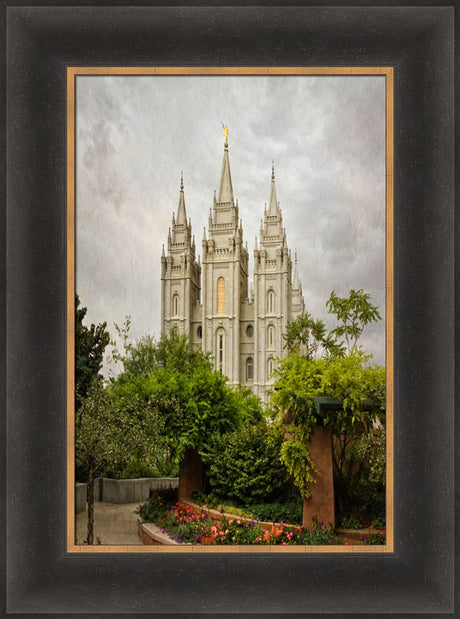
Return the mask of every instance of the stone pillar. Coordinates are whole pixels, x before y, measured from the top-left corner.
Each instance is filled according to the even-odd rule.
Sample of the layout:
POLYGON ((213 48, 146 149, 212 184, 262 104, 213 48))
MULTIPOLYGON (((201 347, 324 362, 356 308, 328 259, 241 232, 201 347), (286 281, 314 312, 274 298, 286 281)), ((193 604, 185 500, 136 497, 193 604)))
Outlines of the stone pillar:
POLYGON ((188 449, 185 454, 180 466, 178 495, 179 499, 191 498, 193 492, 203 490, 204 471, 203 464, 201 457, 196 449, 188 449))
POLYGON ((303 519, 302 526, 305 528, 311 528, 314 521, 321 523, 326 527, 330 524, 335 525, 334 495, 333 474, 332 443, 332 425, 326 426, 314 426, 307 444, 310 455, 315 467, 318 472, 315 477, 316 483, 310 484, 309 488, 311 492, 311 497, 303 499, 303 519))

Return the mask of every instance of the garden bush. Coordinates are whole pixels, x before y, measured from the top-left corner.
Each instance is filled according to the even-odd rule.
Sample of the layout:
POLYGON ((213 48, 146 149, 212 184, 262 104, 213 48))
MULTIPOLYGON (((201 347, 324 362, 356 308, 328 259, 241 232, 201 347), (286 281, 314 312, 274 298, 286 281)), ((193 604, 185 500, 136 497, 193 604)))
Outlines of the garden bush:
POLYGON ((336 503, 336 518, 338 526, 347 527, 347 523, 358 521, 363 526, 369 526, 372 522, 385 523, 386 487, 385 428, 381 427, 376 434, 372 432, 366 435, 350 450, 347 465, 341 471, 334 469, 334 480, 336 503))
POLYGON ((252 426, 245 426, 224 435, 215 441, 210 453, 205 460, 208 465, 207 473, 210 490, 215 501, 227 502, 236 506, 244 506, 258 503, 290 500, 297 493, 286 469, 280 460, 280 453, 282 438, 277 432, 267 427, 264 423, 252 426))
POLYGON ((267 522, 283 522, 291 524, 302 524, 303 499, 299 496, 291 499, 283 503, 279 502, 265 503, 255 504, 250 506, 251 515, 256 519, 267 522))
POLYGON ((178 488, 163 488, 153 492, 148 502, 140 505, 136 512, 140 517, 143 522, 156 522, 167 513, 178 500, 178 488))

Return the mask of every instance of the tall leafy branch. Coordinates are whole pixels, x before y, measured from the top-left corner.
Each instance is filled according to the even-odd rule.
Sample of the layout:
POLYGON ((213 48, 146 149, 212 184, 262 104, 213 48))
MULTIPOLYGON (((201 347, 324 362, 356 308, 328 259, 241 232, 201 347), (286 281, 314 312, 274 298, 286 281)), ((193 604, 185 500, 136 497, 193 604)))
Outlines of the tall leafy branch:
POLYGON ((326 304, 329 312, 336 315, 338 325, 328 333, 322 320, 315 320, 308 314, 298 318, 287 329, 284 338, 290 354, 280 362, 276 371, 272 400, 280 412, 285 439, 281 451, 281 458, 304 497, 309 496, 311 484, 315 482, 315 465, 310 456, 307 445, 314 425, 331 425, 340 448, 334 451, 335 465, 341 468, 349 442, 369 433, 377 419, 383 420, 385 408, 385 368, 370 365, 371 356, 364 353, 359 346, 359 339, 366 325, 380 319, 378 308, 371 303, 370 295, 360 290, 351 290, 348 297, 340 298, 333 291, 326 304), (323 397, 332 398, 340 405, 330 408, 325 417, 318 417, 315 399, 323 397))

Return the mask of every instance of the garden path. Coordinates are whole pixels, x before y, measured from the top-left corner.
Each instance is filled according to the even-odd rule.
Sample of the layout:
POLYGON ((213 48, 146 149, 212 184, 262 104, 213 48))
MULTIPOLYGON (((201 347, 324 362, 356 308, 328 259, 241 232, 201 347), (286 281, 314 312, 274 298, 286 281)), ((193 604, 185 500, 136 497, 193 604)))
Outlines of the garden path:
MULTIPOLYGON (((138 516, 134 512, 140 503, 126 504, 117 504, 102 502, 95 502, 95 511, 94 540, 99 537, 103 544, 118 545, 143 545, 137 533, 137 522, 138 516)), ((77 539, 80 543, 86 538, 87 530, 87 511, 78 514, 76 519, 77 539)))

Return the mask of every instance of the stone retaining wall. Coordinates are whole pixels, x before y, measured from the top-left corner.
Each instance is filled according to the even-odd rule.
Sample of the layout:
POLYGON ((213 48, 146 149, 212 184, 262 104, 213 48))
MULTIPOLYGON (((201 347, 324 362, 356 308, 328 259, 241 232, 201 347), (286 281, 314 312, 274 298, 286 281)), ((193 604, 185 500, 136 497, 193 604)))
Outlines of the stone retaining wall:
POLYGON ((102 501, 111 503, 122 504, 147 501, 152 491, 164 488, 173 488, 178 487, 178 478, 151 478, 129 479, 115 480, 117 479, 102 478, 102 501))
POLYGON ((76 483, 75 488, 75 513, 77 514, 85 511, 86 509, 87 488, 87 484, 81 483, 76 483))
MULTIPOLYGON (((95 501, 100 501, 118 504, 136 503, 137 502, 141 503, 148 500, 151 492, 164 488, 177 488, 179 479, 170 477, 172 478, 155 478, 123 479, 119 480, 107 478, 98 479, 95 489, 95 501)), ((86 510, 86 502, 87 484, 77 483, 75 491, 75 513, 79 513, 86 510)))

